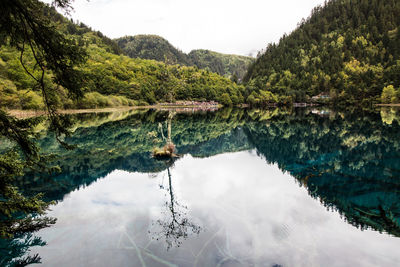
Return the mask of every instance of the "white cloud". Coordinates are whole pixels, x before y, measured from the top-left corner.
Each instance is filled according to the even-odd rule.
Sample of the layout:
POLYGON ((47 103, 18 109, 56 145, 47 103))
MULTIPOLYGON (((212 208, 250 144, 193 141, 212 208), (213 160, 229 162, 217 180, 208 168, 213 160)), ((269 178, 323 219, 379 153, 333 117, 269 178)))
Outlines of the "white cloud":
POLYGON ((249 0, 245 1, 231 0, 205 0, 201 1, 177 0, 77 0, 72 4, 76 10, 72 13, 72 17, 103 33, 112 38, 120 37, 125 35, 148 34, 157 34, 167 39, 175 46, 186 52, 198 48, 209 49, 224 53, 247 54, 265 48, 269 42, 277 42, 282 35, 293 30, 301 19, 309 16, 313 7, 323 3, 323 0, 305 0, 301 1, 291 0, 249 0))

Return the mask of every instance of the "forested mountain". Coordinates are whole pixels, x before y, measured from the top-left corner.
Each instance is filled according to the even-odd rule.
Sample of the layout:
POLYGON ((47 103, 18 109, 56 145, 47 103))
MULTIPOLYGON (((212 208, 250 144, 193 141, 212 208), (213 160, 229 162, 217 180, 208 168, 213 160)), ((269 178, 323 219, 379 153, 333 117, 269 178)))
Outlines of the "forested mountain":
MULTIPOLYGON (((292 102, 309 101, 322 98, 330 102, 342 104, 392 103, 400 101, 400 2, 392 0, 331 0, 320 6, 315 8, 307 19, 300 22, 297 28, 291 34, 283 36, 278 44, 270 44, 262 55, 253 63, 251 58, 233 55, 226 55, 206 50, 194 50, 188 54, 179 51, 161 37, 150 35, 120 38, 115 41, 81 23, 77 24, 61 15, 43 3, 43 12, 49 17, 56 28, 85 51, 87 60, 78 68, 85 78, 83 83, 79 83, 84 94, 83 98, 79 100, 70 99, 65 89, 54 82, 55 73, 47 72, 44 80, 47 86, 54 88, 51 101, 58 104, 59 108, 89 108, 124 105, 140 105, 179 100, 215 100, 227 105, 237 104, 245 102, 256 105, 265 105, 271 103, 288 104, 292 102), (245 86, 239 85, 229 80, 240 80, 248 63, 251 64, 244 79, 245 86), (156 60, 140 59, 140 57, 151 58, 156 60), (125 53, 134 58, 123 55, 125 53)), ((0 49, 0 107, 42 109, 44 105, 38 85, 20 64, 21 53, 7 44, 9 40, 2 38, 0 49)), ((21 61, 34 76, 38 77, 42 74, 39 66, 35 64, 34 55, 26 46, 21 61)))
POLYGON ((168 64, 177 64, 189 66, 193 65, 187 55, 173 46, 165 39, 159 36, 155 35, 136 35, 134 36, 127 36, 116 39, 115 40, 118 45, 129 57, 134 58, 151 59, 167 63, 168 64))
POLYGON ((247 71, 248 66, 255 60, 250 57, 235 55, 218 53, 213 51, 207 50, 199 49, 197 50, 192 50, 188 55, 193 64, 199 68, 204 69, 208 69, 221 75, 227 76, 232 78, 232 80, 240 80, 243 78, 247 71))
POLYGON ((286 96, 289 100, 300 101, 305 101, 322 93, 333 102, 339 103, 354 103, 399 102, 400 72, 400 1, 392 0, 330 0, 323 5, 315 8, 307 19, 300 22, 297 28, 291 34, 282 36, 278 44, 269 44, 265 51, 250 67, 245 79, 253 92, 249 99, 255 102, 259 100, 261 93, 271 92, 277 95, 286 96))
MULTIPOLYGON (((244 102, 243 92, 244 88, 217 74, 194 67, 171 65, 156 61, 136 58, 133 59, 121 54, 122 52, 117 43, 98 32, 93 31, 82 23, 78 25, 62 16, 53 8, 39 2, 47 18, 51 18, 51 23, 58 31, 85 51, 87 61, 76 68, 82 73, 84 79, 83 83, 78 83, 85 96, 79 100, 70 98, 65 88, 56 85, 53 73, 47 71, 44 78, 45 85, 51 89, 50 102, 56 103, 59 108, 91 108, 126 105, 143 105, 176 100, 215 100, 228 105, 244 102)), ((0 51, 0 107, 31 109, 44 109, 45 105, 36 81, 32 77, 40 78, 42 72, 35 60, 31 50, 26 46, 22 57, 22 61, 30 74, 28 74, 21 63, 21 53, 17 49, 10 46, 7 39, 2 40, 0 51)))
POLYGON ((152 59, 170 64, 178 64, 188 66, 195 66, 201 69, 205 69, 233 79, 233 80, 242 79, 246 72, 248 67, 253 60, 251 57, 224 54, 215 52, 208 50, 193 50, 188 54, 186 54, 172 46, 168 41, 161 37, 156 35, 137 35, 135 36, 127 36, 116 39, 115 40, 120 48, 129 56, 133 58, 152 59))

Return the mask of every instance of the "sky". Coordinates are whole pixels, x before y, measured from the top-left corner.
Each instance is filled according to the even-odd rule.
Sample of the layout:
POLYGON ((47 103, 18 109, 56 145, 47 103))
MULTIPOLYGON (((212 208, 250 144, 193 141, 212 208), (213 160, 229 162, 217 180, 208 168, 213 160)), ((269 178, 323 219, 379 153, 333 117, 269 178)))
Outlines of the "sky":
MULTIPOLYGON (((149 34, 154 34, 164 37, 174 46, 187 53, 194 49, 207 49, 223 53, 246 55, 252 54, 254 56, 269 43, 278 42, 280 37, 285 33, 289 33, 296 28, 298 22, 303 18, 307 18, 315 6, 322 4, 324 0, 248 0, 244 1, 232 0, 205 0, 199 1, 183 0, 76 0, 73 3, 74 11, 70 14, 73 19, 84 23, 92 28, 101 32, 111 38, 118 38, 126 35, 149 34)), ((47 2, 52 0, 43 0, 47 2)))

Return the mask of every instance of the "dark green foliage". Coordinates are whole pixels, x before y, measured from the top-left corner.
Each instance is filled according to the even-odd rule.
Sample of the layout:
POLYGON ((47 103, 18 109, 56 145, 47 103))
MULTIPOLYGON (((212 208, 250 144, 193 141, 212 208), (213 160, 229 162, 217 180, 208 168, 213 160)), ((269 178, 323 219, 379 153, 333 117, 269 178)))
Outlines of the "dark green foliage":
POLYGON ((192 63, 186 54, 172 46, 168 41, 161 37, 156 35, 138 35, 134 36, 127 36, 115 39, 118 45, 129 57, 134 58, 151 59, 167 63, 168 64, 177 64, 189 66, 193 64, 192 63))
POLYGON ((233 104, 233 103, 228 93, 224 93, 221 97, 220 102, 221 100, 221 103, 225 106, 232 106, 233 104))
POLYGON ((7 257, 2 257, 1 262, 1 266, 24 266, 30 263, 40 262, 40 258, 37 255, 33 256, 22 257, 28 251, 30 246, 39 245, 43 244, 40 238, 32 237, 30 233, 34 232, 51 225, 55 223, 56 219, 43 216, 46 212, 51 202, 46 202, 42 200, 42 194, 40 193, 27 197, 20 193, 15 185, 15 178, 23 175, 27 169, 43 172, 53 173, 58 168, 49 168, 46 163, 53 157, 40 154, 38 148, 32 138, 37 135, 31 130, 42 120, 40 118, 28 120, 16 120, 10 117, 0 110, 0 136, 2 141, 7 141, 8 146, 2 148, 0 155, 0 250, 12 248, 11 254, 7 254, 7 257))
MULTIPOLYGON (((35 0, 15 1, 4 0, 0 2, 0 46, 14 47, 14 57, 11 58, 12 64, 19 60, 19 71, 14 69, 10 76, 19 81, 19 86, 23 87, 29 84, 43 96, 44 104, 40 102, 49 112, 50 130, 55 132, 57 140, 66 147, 65 143, 61 141, 60 136, 68 133, 66 126, 68 122, 56 114, 56 87, 63 87, 70 96, 78 97, 82 96, 81 87, 83 81, 81 72, 74 67, 84 62, 85 58, 85 53, 83 49, 76 46, 74 40, 65 36, 46 15, 47 5, 35 0), (47 76, 47 71, 51 71, 51 76, 47 76), (31 64, 26 64, 27 58, 31 64), (26 77, 30 79, 28 83, 26 77)), ((44 216, 50 204, 43 201, 40 193, 29 197, 22 195, 14 184, 16 178, 23 175, 26 170, 45 171, 51 173, 58 168, 48 168, 46 163, 53 157, 41 154, 33 139, 36 135, 32 129, 40 122, 40 119, 25 120, 16 120, 0 109, 0 141, 7 144, 0 152, 0 240, 1 250, 12 248, 11 252, 1 259, 1 266, 23 266, 41 261, 38 255, 22 257, 28 251, 30 246, 45 244, 38 238, 32 238, 31 233, 55 223, 55 219, 44 216)), ((4 103, 9 103, 18 88, 8 79, 2 79, 1 92, 8 96, 4 103)), ((70 0, 54 0, 54 4, 65 9, 69 8, 70 0)), ((6 64, 2 61, 1 77, 8 77, 6 64)), ((33 99, 37 102, 37 94, 31 94, 29 102, 33 99)))
POLYGON ((235 55, 231 55, 214 52, 209 50, 204 50, 200 49, 198 50, 192 50, 188 55, 192 63, 199 68, 204 69, 220 74, 220 75, 232 78, 232 82, 237 82, 242 80, 247 71, 248 66, 255 60, 250 57, 235 55))
MULTIPOLYGON (((68 96, 78 98, 82 96, 81 88, 83 83, 83 77, 81 71, 76 68, 77 65, 82 64, 85 60, 86 54, 83 48, 77 46, 74 39, 68 37, 57 28, 56 23, 49 19, 46 13, 50 8, 43 3, 35 0, 23 1, 18 0, 14 1, 5 0, 1 2, 0 9, 0 44, 14 47, 18 52, 18 58, 22 67, 23 73, 31 78, 32 88, 37 89, 43 97, 44 105, 48 112, 52 128, 56 133, 57 137, 63 134, 68 134, 65 127, 68 123, 60 117, 56 115, 57 103, 57 91, 59 87, 66 89, 68 96), (25 54, 29 51, 28 59, 31 64, 25 64, 25 54), (46 76, 48 71, 51 71, 51 76, 46 76)), ((65 0, 58 0, 53 3, 62 7, 68 7, 69 1, 65 0)))
POLYGON ((269 44, 265 50, 250 67, 244 79, 255 85, 255 90, 268 90, 275 94, 293 97, 293 101, 309 101, 311 97, 315 96, 321 93, 329 93, 332 102, 339 103, 364 103, 378 102, 383 88, 389 84, 399 88, 400 42, 399 33, 400 19, 400 2, 391 0, 354 0, 350 1, 332 0, 321 6, 314 8, 310 17, 300 22, 297 28, 291 34, 282 36, 278 44, 269 44))
POLYGON ((188 54, 186 54, 172 46, 168 41, 161 37, 156 35, 138 35, 134 36, 127 36, 116 39, 115 40, 125 53, 132 58, 152 59, 169 64, 178 64, 188 66, 195 66, 198 68, 207 70, 229 78, 235 75, 241 80, 245 74, 249 65, 253 62, 253 58, 244 56, 222 54, 208 50, 193 50, 188 54))
MULTIPOLYGON (((0 5, 0 45, 8 44, 16 48, 20 53, 20 62, 24 62, 24 53, 26 49, 30 50, 35 60, 42 72, 36 76, 24 67, 34 80, 36 80, 42 88, 45 99, 50 90, 44 85, 43 76, 44 69, 51 70, 53 74, 53 78, 54 82, 68 89, 70 93, 80 97, 81 93, 80 88, 82 81, 82 77, 79 72, 74 66, 83 62, 84 58, 84 51, 75 46, 75 41, 68 38, 62 33, 58 31, 55 25, 43 14, 45 5, 43 3, 33 0, 26 1, 16 0, 3 0, 0 5)), ((45 101, 51 101, 50 98, 45 101)))

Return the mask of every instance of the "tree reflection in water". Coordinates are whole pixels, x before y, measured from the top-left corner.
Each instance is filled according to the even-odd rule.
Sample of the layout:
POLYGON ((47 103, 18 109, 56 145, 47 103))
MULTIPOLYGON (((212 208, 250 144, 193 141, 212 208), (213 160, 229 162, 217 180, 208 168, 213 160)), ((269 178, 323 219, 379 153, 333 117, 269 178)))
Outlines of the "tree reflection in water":
POLYGON ((157 220, 157 224, 162 227, 160 233, 156 233, 157 239, 158 241, 161 236, 165 239, 167 245, 167 249, 170 249, 172 247, 179 247, 182 243, 183 240, 187 238, 191 234, 199 234, 201 230, 201 227, 190 221, 187 215, 188 207, 179 203, 174 193, 172 182, 171 167, 167 167, 168 181, 168 185, 164 187, 163 183, 160 184, 160 188, 169 192, 165 195, 169 198, 165 203, 167 209, 165 218, 157 220))
MULTIPOLYGON (((151 233, 158 233, 157 238, 166 239, 168 247, 177 246, 192 233, 199 233, 201 228, 191 223, 187 216, 187 208, 177 202, 177 197, 172 185, 173 165, 174 159, 156 160, 150 156, 155 145, 160 145, 162 141, 173 143, 181 155, 190 154, 194 157, 207 157, 224 153, 255 149, 260 157, 264 157, 268 164, 277 164, 281 170, 293 176, 299 184, 306 187, 309 195, 321 201, 323 205, 340 213, 348 223, 362 229, 372 229, 400 237, 399 179, 400 173, 400 144, 399 140, 400 124, 400 111, 392 109, 382 109, 380 113, 330 112, 303 109, 294 111, 276 110, 222 110, 214 113, 184 114, 176 114, 154 111, 139 112, 123 117, 119 120, 107 120, 93 125, 93 116, 81 125, 67 141, 79 147, 72 151, 51 150, 55 147, 50 136, 44 136, 41 140, 44 151, 54 152, 60 155, 60 163, 63 172, 59 176, 50 178, 35 176, 27 176, 20 180, 18 185, 30 196, 44 191, 49 200, 62 200, 64 196, 70 192, 91 184, 116 169, 132 172, 149 173, 159 173, 165 170, 169 180, 161 185, 167 197, 163 215, 165 220, 154 221, 151 233), (155 141, 161 134, 162 140, 155 141)), ((228 258, 231 253, 221 253, 228 258)))

